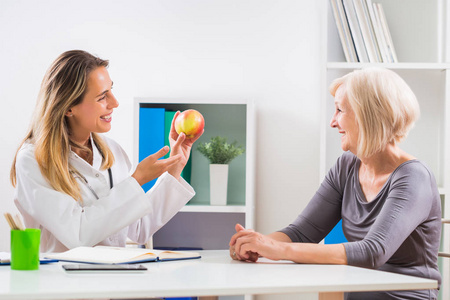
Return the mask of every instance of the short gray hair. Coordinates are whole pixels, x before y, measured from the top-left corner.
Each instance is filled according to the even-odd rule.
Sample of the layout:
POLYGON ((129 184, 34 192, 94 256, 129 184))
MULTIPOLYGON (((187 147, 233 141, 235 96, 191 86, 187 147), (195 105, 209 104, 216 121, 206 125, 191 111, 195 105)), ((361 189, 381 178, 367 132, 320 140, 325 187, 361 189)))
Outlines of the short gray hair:
POLYGON ((391 70, 380 68, 368 68, 366 69, 356 70, 342 77, 335 79, 330 86, 330 92, 334 97, 339 86, 345 86, 345 95, 355 114, 356 120, 360 127, 357 150, 357 156, 368 157, 376 153, 381 151, 391 142, 398 143, 404 139, 420 115, 420 110, 418 102, 413 92, 406 82, 397 74, 391 70))

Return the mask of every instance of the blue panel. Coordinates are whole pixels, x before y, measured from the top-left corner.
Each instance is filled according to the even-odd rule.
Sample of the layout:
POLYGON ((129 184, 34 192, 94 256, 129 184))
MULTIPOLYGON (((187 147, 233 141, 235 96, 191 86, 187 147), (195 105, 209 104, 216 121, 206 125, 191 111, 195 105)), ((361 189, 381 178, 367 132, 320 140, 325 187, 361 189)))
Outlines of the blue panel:
POLYGON ((342 228, 342 220, 340 220, 330 233, 325 237, 325 244, 337 244, 347 242, 347 240, 344 235, 342 228))
MULTIPOLYGON (((164 146, 164 126, 165 108, 140 108, 139 115, 139 162, 141 161, 149 155, 153 154, 159 150, 164 146)), ((156 181, 156 179, 146 183, 143 187, 144 191, 148 191, 152 187, 156 181)))

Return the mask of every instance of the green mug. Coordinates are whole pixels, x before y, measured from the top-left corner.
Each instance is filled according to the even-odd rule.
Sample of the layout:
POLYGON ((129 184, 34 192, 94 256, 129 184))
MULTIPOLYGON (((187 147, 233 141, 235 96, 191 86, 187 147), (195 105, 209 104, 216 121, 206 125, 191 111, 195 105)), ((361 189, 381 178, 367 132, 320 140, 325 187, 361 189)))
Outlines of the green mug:
POLYGON ((39 257, 40 235, 40 229, 26 229, 24 230, 11 230, 11 269, 16 270, 39 270, 39 257))

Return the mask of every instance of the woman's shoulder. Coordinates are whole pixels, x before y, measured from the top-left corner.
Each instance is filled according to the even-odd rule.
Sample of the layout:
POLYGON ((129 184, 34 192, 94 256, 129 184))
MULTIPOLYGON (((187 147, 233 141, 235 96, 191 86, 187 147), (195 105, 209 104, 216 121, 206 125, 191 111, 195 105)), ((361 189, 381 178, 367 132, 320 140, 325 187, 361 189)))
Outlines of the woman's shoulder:
POLYGON ((422 161, 418 159, 412 159, 405 162, 404 162, 396 168, 393 173, 393 177, 402 178, 406 175, 423 178, 426 177, 434 177, 433 173, 432 172, 426 164, 422 161))
POLYGON ((338 158, 336 163, 336 167, 341 170, 346 170, 353 169, 354 166, 360 161, 356 155, 349 151, 346 151, 338 158))
POLYGON ((17 160, 21 160, 29 158, 31 158, 35 160, 35 145, 29 142, 24 142, 22 146, 20 148, 17 153, 17 160))
POLYGON ((359 160, 357 156, 351 152, 350 151, 346 151, 341 155, 339 159, 344 163, 350 164, 354 163, 359 160))
POLYGON ((433 173, 425 163, 417 159, 413 159, 405 162, 400 165, 392 174, 389 180, 392 188, 398 187, 411 189, 415 191, 414 193, 418 194, 424 193, 428 195, 430 193, 434 195, 437 200, 439 200, 439 195, 437 183, 435 177, 433 173))
POLYGON ((25 142, 20 148, 17 153, 16 158, 16 168, 21 169, 22 167, 27 168, 29 168, 34 165, 37 166, 37 162, 35 154, 35 146, 34 144, 29 142, 25 142))
POLYGON ((343 187, 347 183, 350 178, 354 178, 357 167, 359 160, 354 154, 348 151, 342 154, 328 172, 327 177, 328 180, 334 182, 339 186, 343 187))

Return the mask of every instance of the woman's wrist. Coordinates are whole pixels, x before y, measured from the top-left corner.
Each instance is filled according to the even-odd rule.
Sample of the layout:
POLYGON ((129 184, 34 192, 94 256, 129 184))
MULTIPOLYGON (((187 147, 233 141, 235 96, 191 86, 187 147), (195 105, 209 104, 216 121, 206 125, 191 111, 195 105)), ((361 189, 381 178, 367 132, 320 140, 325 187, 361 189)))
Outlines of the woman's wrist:
POLYGON ((180 179, 181 175, 182 172, 186 164, 186 163, 179 162, 179 163, 172 165, 174 166, 169 167, 168 172, 170 174, 175 178, 178 180, 180 179))
POLYGON ((293 260, 293 257, 292 252, 294 251, 292 248, 293 243, 284 242, 280 242, 281 246, 281 255, 280 259, 285 260, 293 260))
POLYGON ((174 177, 175 179, 179 180, 181 176, 181 171, 182 173, 183 168, 173 167, 174 168, 169 168, 168 173, 174 177))
POLYGON ((138 172, 134 172, 131 176, 132 177, 137 181, 140 186, 141 186, 146 183, 144 181, 137 173, 138 172))

